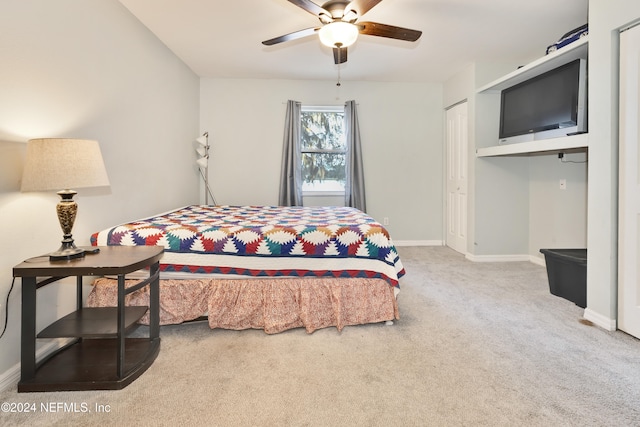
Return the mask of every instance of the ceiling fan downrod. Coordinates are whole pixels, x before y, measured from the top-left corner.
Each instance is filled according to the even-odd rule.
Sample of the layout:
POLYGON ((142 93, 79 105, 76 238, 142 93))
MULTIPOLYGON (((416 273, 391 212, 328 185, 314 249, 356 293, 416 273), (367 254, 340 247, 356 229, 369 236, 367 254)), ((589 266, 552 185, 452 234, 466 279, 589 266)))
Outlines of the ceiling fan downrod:
POLYGON ((336 43, 335 46, 338 50, 338 77, 336 85, 338 87, 342 86, 341 85, 341 75, 340 71, 341 67, 341 55, 342 49, 341 51, 342 44, 340 43, 336 43))

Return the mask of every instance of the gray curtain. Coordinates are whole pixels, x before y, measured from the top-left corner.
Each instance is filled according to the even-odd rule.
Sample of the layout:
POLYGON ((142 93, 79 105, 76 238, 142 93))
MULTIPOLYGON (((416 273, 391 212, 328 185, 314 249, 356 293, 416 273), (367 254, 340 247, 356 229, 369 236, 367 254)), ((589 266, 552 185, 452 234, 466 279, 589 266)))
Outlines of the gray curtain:
POLYGON ((302 195, 301 162, 300 134, 301 112, 301 103, 290 100, 287 103, 284 134, 279 196, 279 206, 302 206, 303 202, 302 195))
POLYGON ((345 129, 347 146, 346 163, 345 206, 355 207, 366 213, 366 203, 362 153, 359 126, 355 101, 352 100, 345 103, 345 129))

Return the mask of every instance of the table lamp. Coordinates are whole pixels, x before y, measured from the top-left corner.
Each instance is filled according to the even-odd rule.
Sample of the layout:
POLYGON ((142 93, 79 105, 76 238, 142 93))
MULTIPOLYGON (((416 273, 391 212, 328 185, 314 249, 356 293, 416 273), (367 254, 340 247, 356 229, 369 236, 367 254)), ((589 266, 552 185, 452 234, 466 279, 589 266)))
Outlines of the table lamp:
POLYGON ((85 249, 76 247, 71 232, 74 224, 78 206, 72 197, 77 193, 71 188, 105 187, 110 185, 99 146, 97 141, 91 140, 55 138, 41 138, 28 141, 26 158, 22 180, 21 191, 25 192, 46 191, 56 191, 61 198, 56 207, 58 217, 63 233, 62 244, 58 250, 49 254, 50 261, 67 260, 84 257, 85 249))

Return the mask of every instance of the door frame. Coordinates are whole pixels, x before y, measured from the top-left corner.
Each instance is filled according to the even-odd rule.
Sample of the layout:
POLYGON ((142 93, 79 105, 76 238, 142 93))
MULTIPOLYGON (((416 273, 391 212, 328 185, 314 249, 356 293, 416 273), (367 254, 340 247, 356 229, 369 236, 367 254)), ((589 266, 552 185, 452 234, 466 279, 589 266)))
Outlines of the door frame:
POLYGON ((620 32, 620 60, 619 109, 619 206, 618 221, 619 225, 618 244, 618 300, 617 327, 634 336, 640 338, 640 273, 636 267, 637 261, 636 257, 640 254, 640 231, 638 217, 640 217, 640 179, 638 170, 640 151, 640 130, 636 119, 640 113, 640 61, 637 56, 640 51, 640 24, 620 32), (627 52, 624 48, 629 41, 626 37, 634 37, 633 44, 627 52), (631 66, 624 66, 629 58, 634 58, 631 66))

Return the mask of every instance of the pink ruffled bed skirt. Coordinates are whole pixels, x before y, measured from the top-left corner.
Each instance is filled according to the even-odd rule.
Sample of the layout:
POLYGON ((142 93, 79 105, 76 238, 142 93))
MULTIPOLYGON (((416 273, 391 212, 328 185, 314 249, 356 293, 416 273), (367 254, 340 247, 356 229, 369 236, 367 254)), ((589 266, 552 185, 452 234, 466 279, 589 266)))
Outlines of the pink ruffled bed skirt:
MULTIPOLYGON (((160 325, 177 324, 206 316, 210 327, 236 330, 251 329, 262 329, 268 334, 275 334, 293 328, 304 327, 309 334, 318 329, 333 326, 340 330, 345 326, 381 322, 400 318, 394 289, 384 279, 344 278, 298 278, 260 279, 234 279, 178 280, 160 280, 160 325)), ((87 300, 88 307, 117 306, 117 279, 100 278, 96 280, 87 300)), ((125 305, 147 306, 149 301, 148 286, 127 295, 125 305)), ((135 284, 137 280, 127 280, 126 287, 135 284)), ((148 314, 140 322, 148 325, 148 314)))

